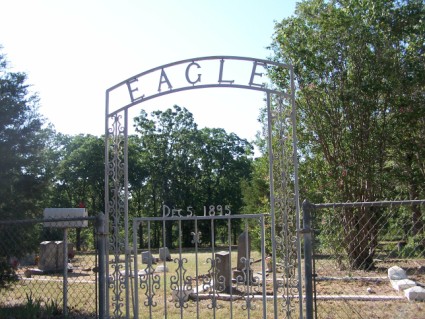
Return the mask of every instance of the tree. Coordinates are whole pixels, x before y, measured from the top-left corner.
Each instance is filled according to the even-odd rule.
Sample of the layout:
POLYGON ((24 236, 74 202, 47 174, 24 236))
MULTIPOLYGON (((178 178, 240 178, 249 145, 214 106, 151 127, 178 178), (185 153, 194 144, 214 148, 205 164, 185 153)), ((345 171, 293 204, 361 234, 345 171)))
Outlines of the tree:
MULTIPOLYGON (((61 207, 76 207, 83 206, 87 208, 89 213, 94 214, 104 210, 104 142, 102 138, 91 135, 81 135, 69 136, 57 135, 62 147, 60 150, 60 158, 55 177, 54 189, 53 190, 54 194, 50 201, 50 206, 61 207)), ((81 241, 80 239, 81 229, 77 227, 76 236, 76 246, 77 250, 81 249, 81 241)))
MULTIPOLYGON (((45 164, 46 147, 49 130, 45 127, 46 121, 38 112, 38 105, 39 101, 37 95, 30 93, 26 73, 10 72, 5 55, 0 52, 0 183, 0 220, 40 217, 49 181, 48 168, 45 164)), ((8 232, 0 230, 1 249, 0 254, 0 265, 7 265, 8 257, 12 256, 19 257, 28 252, 33 251, 39 242, 33 238, 37 238, 34 227, 24 227, 20 224, 19 237, 12 238, 8 235, 14 226, 8 225, 8 232)), ((1 282, 10 271, 2 266, 0 270, 1 282)))
MULTIPOLYGON (((405 142, 410 141, 408 148, 421 133, 421 124, 423 120, 423 110, 424 27, 422 21, 424 16, 424 5, 422 1, 377 1, 373 0, 341 1, 310 0, 298 4, 295 15, 277 24, 273 43, 274 59, 283 62, 293 64, 297 87, 297 97, 300 148, 302 153, 300 172, 307 172, 314 168, 313 177, 316 184, 310 183, 304 194, 327 201, 372 201, 380 199, 389 193, 387 188, 392 178, 400 179, 401 175, 396 175, 388 170, 389 161, 398 153, 397 160, 409 167, 408 158, 415 158, 420 154, 408 155, 405 142), (406 109, 411 109, 416 119, 399 115, 406 109), (402 134, 401 129, 406 125, 412 128, 411 134, 402 134)), ((369 269, 373 264, 373 255, 376 242, 376 215, 369 208, 344 210, 338 217, 344 228, 343 244, 347 252, 352 267, 369 269)), ((277 84, 284 83, 281 73, 275 72, 273 76, 277 84)), ((421 160, 415 166, 415 172, 420 172, 421 160)))
MULTIPOLYGON (((134 145, 133 149, 141 152, 137 155, 129 155, 129 162, 134 166, 129 168, 129 178, 132 190, 137 192, 136 198, 145 198, 145 204, 139 205, 140 213, 146 216, 153 215, 162 215, 162 204, 172 208, 185 209, 191 205, 195 214, 203 214, 203 206, 216 205, 231 205, 233 212, 238 212, 242 205, 241 196, 241 183, 243 179, 248 177, 251 169, 249 156, 253 149, 246 140, 241 139, 234 134, 228 134, 222 129, 206 129, 198 130, 191 113, 178 106, 165 111, 155 111, 149 116, 144 110, 135 120, 135 124, 139 137, 132 141, 140 141, 140 149, 134 145)), ((192 229, 190 223, 183 223, 183 245, 189 245, 191 241, 190 233, 192 229)), ((171 247, 173 231, 171 223, 167 223, 166 237, 166 244, 171 247)), ((201 230, 205 235, 209 230, 201 230)), ((204 243, 208 243, 209 238, 205 238, 204 243)))
MULTIPOLYGON (((216 128, 205 128, 199 131, 199 144, 195 151, 195 155, 198 159, 198 165, 201 169, 197 184, 199 191, 200 206, 207 208, 212 205, 225 207, 226 205, 230 207, 232 214, 238 214, 242 210, 243 204, 242 185, 244 181, 250 178, 252 170, 252 146, 244 139, 239 138, 236 134, 232 133, 228 134, 224 129, 216 128)), ((238 220, 233 220, 232 225, 233 238, 236 242, 240 225, 238 220)), ((209 225, 205 225, 199 230, 206 235, 210 232, 209 225)), ((217 228, 222 225, 222 221, 216 221, 217 228)), ((205 238, 205 242, 209 242, 209 238, 205 238)))
MULTIPOLYGON (((149 174, 147 182, 145 186, 150 193, 151 198, 150 205, 144 208, 151 214, 161 215, 163 205, 172 208, 184 208, 191 205, 187 203, 188 186, 196 171, 195 166, 193 170, 189 169, 193 164, 193 158, 191 158, 191 150, 190 146, 192 133, 196 131, 196 125, 190 112, 175 105, 173 110, 168 108, 165 112, 159 111, 152 112, 150 118, 146 112, 142 110, 140 116, 135 118, 135 127, 140 136, 141 145, 143 149, 142 155, 147 161, 146 167, 149 174)), ((166 223, 167 228, 166 235, 167 236, 165 245, 172 247, 172 223, 166 223)))

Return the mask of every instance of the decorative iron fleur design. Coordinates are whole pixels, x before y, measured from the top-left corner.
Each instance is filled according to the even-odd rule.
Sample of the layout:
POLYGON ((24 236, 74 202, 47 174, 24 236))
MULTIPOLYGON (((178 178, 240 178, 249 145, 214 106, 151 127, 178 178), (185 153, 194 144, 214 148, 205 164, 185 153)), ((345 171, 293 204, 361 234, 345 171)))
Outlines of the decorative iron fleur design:
POLYGON ((191 232, 191 236, 194 238, 191 240, 191 243, 195 244, 199 244, 202 243, 201 239, 202 233, 200 232, 191 232))

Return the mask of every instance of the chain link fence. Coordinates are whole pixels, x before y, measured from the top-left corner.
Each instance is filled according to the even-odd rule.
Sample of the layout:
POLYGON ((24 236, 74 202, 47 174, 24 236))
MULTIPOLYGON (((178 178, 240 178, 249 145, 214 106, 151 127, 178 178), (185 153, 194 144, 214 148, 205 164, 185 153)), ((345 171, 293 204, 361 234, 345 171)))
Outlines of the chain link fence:
POLYGON ((28 220, 0 221, 0 318, 98 318, 98 258, 96 226, 96 217, 86 217, 84 218, 69 218, 46 223, 45 220, 28 220))
MULTIPOLYGON (((425 303, 407 298, 406 289, 412 286, 421 288, 425 287, 425 200, 397 201, 353 203, 310 204, 305 202, 303 206, 304 220, 311 214, 311 226, 304 224, 305 228, 312 228, 312 253, 313 257, 312 270, 312 289, 314 293, 312 304, 315 318, 425 318, 425 303), (398 282, 389 280, 388 270, 395 266, 402 268, 411 282, 403 286, 398 282)), ((310 252, 306 249, 306 255, 310 252)))

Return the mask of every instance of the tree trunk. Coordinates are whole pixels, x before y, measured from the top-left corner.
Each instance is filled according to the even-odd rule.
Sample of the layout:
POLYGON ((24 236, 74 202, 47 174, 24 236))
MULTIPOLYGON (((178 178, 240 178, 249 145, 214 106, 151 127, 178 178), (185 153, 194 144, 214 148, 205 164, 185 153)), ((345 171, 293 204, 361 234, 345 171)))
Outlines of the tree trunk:
POLYGON ((377 242, 377 231, 374 225, 374 218, 367 207, 363 207, 359 209, 348 208, 344 210, 342 222, 344 226, 344 237, 345 248, 347 252, 349 264, 352 269, 356 269, 369 270, 373 268, 373 259, 377 242))
POLYGON ((77 251, 81 251, 81 228, 76 228, 76 249, 77 251))
POLYGON ((139 247, 140 249, 144 248, 143 232, 143 226, 141 222, 139 225, 139 247))

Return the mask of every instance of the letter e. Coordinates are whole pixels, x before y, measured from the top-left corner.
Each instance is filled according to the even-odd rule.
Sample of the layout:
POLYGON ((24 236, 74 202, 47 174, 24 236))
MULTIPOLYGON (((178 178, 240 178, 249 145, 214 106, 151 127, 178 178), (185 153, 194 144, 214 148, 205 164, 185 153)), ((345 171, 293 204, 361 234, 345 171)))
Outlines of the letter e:
POLYGON ((260 84, 254 83, 254 78, 255 76, 259 76, 262 77, 263 73, 256 73, 257 64, 258 65, 262 66, 265 68, 268 66, 264 63, 256 61, 254 61, 251 75, 250 79, 249 86, 254 86, 262 88, 266 84, 260 84))

